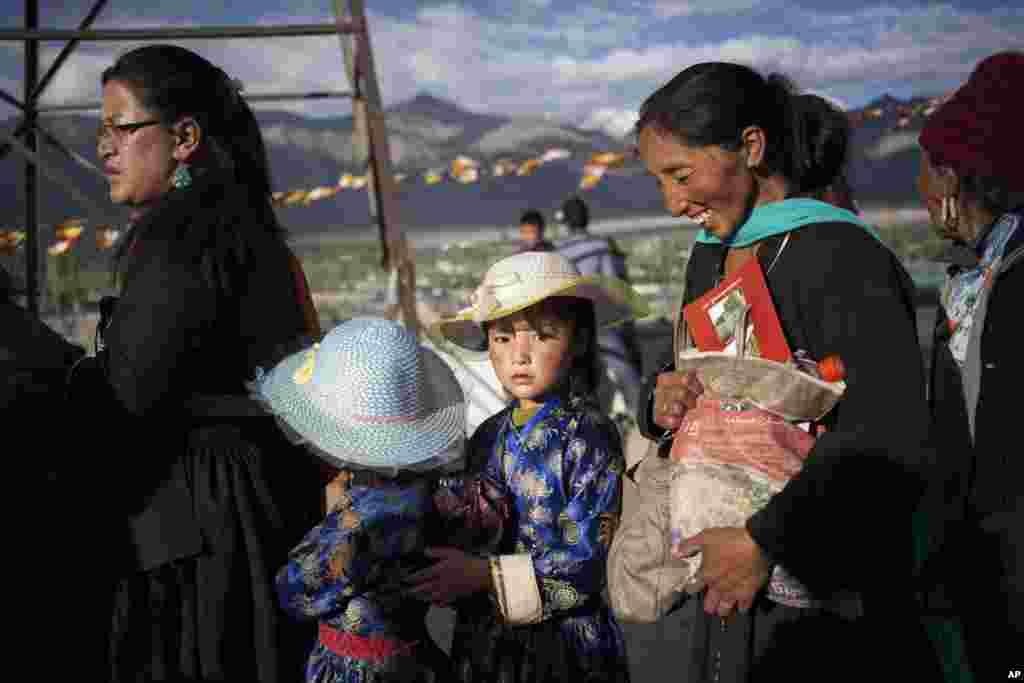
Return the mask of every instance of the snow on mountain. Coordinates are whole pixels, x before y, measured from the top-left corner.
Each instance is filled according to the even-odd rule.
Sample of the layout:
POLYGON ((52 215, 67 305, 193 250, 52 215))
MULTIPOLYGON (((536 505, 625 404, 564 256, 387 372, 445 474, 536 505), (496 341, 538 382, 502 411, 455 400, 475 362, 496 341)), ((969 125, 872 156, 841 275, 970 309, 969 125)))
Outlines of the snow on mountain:
POLYGON ((539 143, 575 144, 586 145, 591 141, 586 135, 544 119, 518 118, 484 134, 474 145, 475 149, 482 154, 489 155, 519 153, 525 148, 532 148, 539 143))

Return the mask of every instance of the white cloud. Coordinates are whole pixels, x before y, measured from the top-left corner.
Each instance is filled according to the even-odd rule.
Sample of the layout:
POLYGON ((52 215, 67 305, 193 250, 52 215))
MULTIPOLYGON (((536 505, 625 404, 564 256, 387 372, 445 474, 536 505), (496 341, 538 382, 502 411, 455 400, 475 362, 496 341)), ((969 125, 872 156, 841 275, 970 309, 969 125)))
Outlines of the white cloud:
POLYGON ((585 130, 600 130, 613 137, 620 138, 626 137, 632 130, 638 119, 638 114, 636 110, 626 110, 607 107, 601 107, 590 113, 578 126, 585 130))
MULTIPOLYGON (((546 7, 494 18, 482 14, 463 2, 452 2, 396 17, 371 11, 369 19, 377 73, 385 104, 394 104, 427 89, 472 110, 515 115, 554 115, 562 120, 623 127, 616 113, 635 111, 644 97, 688 65, 712 59, 748 63, 764 71, 779 70, 791 75, 799 86, 856 104, 882 93, 889 82, 934 83, 946 90, 967 76, 980 54, 1017 46, 1024 22, 1011 12, 982 14, 959 11, 948 5, 908 9, 884 5, 844 14, 823 14, 786 6, 789 28, 778 34, 764 26, 752 34, 748 24, 719 24, 714 14, 750 9, 754 0, 639 1, 615 6, 579 3, 563 13, 546 0, 533 1, 546 7), (669 35, 676 22, 683 28, 705 25, 734 31, 727 40, 665 38, 661 43, 647 36, 669 35)), ((250 93, 349 89, 337 36, 216 41, 182 41, 242 80, 250 93)), ((46 94, 47 103, 98 99, 100 73, 128 44, 81 44, 46 94)), ((249 23, 314 23, 332 20, 328 4, 316 0, 284 12, 261 15, 249 23)), ((264 105, 321 115, 349 113, 351 105, 345 100, 264 105)), ((19 68, 0 70, 4 85, 20 96, 19 68)), ((152 18, 117 15, 118 26, 152 26, 152 18)))
POLYGON ((553 64, 558 82, 564 85, 594 82, 648 80, 659 81, 666 80, 686 66, 705 61, 730 61, 751 64, 763 63, 798 50, 803 46, 794 38, 781 38, 769 36, 750 36, 717 43, 706 43, 702 45, 661 45, 641 50, 627 49, 613 50, 599 60, 578 60, 566 57, 557 58, 553 64))
POLYGON ((661 18, 670 18, 700 14, 729 14, 752 9, 763 3, 759 3, 753 0, 707 0, 697 1, 675 0, 656 0, 651 8, 654 14, 661 18))
POLYGON ((812 88, 808 88, 803 91, 823 98, 841 110, 847 110, 851 108, 845 100, 834 95, 824 90, 819 90, 812 88))

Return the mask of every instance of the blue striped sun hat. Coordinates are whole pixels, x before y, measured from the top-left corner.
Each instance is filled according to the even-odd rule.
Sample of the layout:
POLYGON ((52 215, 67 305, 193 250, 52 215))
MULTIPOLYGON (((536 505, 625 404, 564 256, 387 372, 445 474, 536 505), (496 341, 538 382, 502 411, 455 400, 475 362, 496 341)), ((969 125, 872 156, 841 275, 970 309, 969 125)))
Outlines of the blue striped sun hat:
POLYGON ((394 475, 400 470, 424 471, 453 465, 463 457, 465 438, 465 406, 463 392, 451 369, 434 351, 420 345, 414 335, 394 321, 374 318, 354 318, 335 327, 316 345, 287 357, 267 373, 260 373, 252 386, 255 395, 297 441, 305 442, 315 453, 336 467, 362 467, 394 475))

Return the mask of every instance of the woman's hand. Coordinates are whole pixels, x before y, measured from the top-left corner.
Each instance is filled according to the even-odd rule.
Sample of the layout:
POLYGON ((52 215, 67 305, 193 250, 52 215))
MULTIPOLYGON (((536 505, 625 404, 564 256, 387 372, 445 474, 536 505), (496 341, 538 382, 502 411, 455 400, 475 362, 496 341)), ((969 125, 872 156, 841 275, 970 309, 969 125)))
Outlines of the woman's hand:
POLYGON ((410 585, 408 592, 419 599, 446 607, 456 600, 489 589, 491 585, 491 576, 488 560, 470 555, 458 549, 450 547, 426 548, 425 555, 439 560, 432 565, 412 574, 404 580, 410 585))
POLYGON ((736 609, 745 612, 750 608, 757 593, 766 585, 770 575, 771 566, 767 558, 745 528, 710 528, 686 540, 680 548, 683 557, 702 552, 701 568, 694 582, 703 582, 707 587, 704 606, 707 613, 727 617, 736 609))
POLYGON ((664 429, 670 431, 678 429, 687 410, 693 409, 696 405, 697 398, 704 392, 704 388, 697 377, 696 371, 685 372, 668 372, 658 375, 654 395, 653 415, 655 424, 664 429))

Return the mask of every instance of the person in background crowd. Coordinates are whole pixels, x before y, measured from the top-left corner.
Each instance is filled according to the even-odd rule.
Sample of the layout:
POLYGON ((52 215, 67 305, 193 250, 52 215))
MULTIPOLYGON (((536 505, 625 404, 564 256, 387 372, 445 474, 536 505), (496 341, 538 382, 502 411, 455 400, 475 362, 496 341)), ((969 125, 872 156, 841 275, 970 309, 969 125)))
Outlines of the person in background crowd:
MULTIPOLYGON (((687 549, 702 553, 700 574, 705 585, 687 653, 680 652, 676 676, 687 681, 807 680, 825 675, 860 681, 871 675, 931 681, 941 676, 937 660, 920 620, 913 592, 912 518, 937 458, 930 444, 922 362, 916 329, 912 281, 896 257, 855 214, 806 196, 831 181, 842 167, 842 155, 823 152, 804 131, 808 116, 784 76, 764 76, 743 65, 710 61, 687 68, 644 101, 636 128, 641 158, 660 187, 668 212, 702 225, 687 266, 684 303, 692 302, 752 258, 759 259, 789 348, 820 360, 835 353, 845 365, 847 389, 843 400, 828 417, 800 472, 741 528, 711 528, 687 540, 687 549), (811 604, 785 605, 767 601, 763 591, 776 563, 811 590, 811 604)), ((694 375, 673 372, 670 365, 645 387, 638 422, 644 435, 667 443, 703 390, 694 375)))
POLYGON ((519 227, 520 241, 520 246, 517 252, 534 251, 551 251, 555 249, 554 245, 549 241, 545 239, 544 233, 545 229, 545 221, 541 213, 534 209, 529 209, 522 214, 519 227))
POLYGON ((106 614, 108 669, 89 677, 105 681, 242 680, 271 683, 294 680, 315 634, 289 624, 275 597, 274 572, 286 559, 288 550, 321 515, 316 494, 321 488, 316 467, 297 468, 291 445, 245 388, 255 372, 320 336, 301 268, 288 247, 271 206, 270 177, 262 135, 238 83, 197 53, 171 45, 151 45, 125 52, 102 75, 102 116, 96 146, 110 184, 111 201, 132 207, 134 221, 115 255, 121 290, 100 337, 103 348, 77 365, 68 386, 74 411, 86 419, 96 440, 82 446, 99 453, 83 486, 94 486, 95 503, 106 510, 112 531, 123 534, 124 541, 81 561, 104 568, 114 594, 106 614))
POLYGON ((947 485, 935 494, 945 500, 949 533, 943 550, 935 555, 931 572, 963 620, 968 662, 976 681, 1005 680, 1009 671, 1023 668, 1019 647, 1024 629, 1024 470, 1015 424, 1019 418, 1018 394, 1024 375, 1020 314, 1024 291, 1024 152, 1018 124, 1021 95, 1024 90, 1024 52, 1002 52, 981 60, 964 86, 927 118, 919 139, 923 150, 918 186, 932 222, 939 234, 960 246, 958 263, 952 266, 941 299, 932 352, 930 399, 934 428, 943 447, 947 485))
MULTIPOLYGON (((584 275, 601 275, 629 282, 625 256, 613 239, 594 236, 588 230, 590 219, 588 205, 580 197, 571 197, 564 202, 558 214, 558 219, 567 226, 570 232, 569 238, 557 246, 558 252, 564 256, 584 275)), ((631 321, 623 325, 600 331, 598 335, 598 343, 601 361, 604 366, 605 379, 598 388, 599 401, 605 411, 609 413, 613 411, 616 394, 620 395, 624 410, 631 416, 636 414, 638 393, 641 385, 642 359, 635 342, 635 327, 631 321)))

